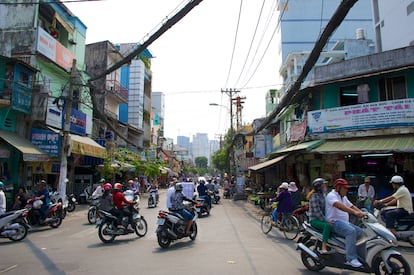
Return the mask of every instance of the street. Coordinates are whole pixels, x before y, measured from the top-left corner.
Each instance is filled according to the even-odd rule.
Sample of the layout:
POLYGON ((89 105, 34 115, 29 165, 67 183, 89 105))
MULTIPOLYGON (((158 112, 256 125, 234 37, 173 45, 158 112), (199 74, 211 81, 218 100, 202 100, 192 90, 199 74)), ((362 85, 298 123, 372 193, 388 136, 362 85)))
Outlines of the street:
MULTIPOLYGON (((286 240, 275 228, 267 236, 262 233, 260 227, 260 210, 247 201, 220 200, 220 204, 213 206, 210 216, 197 219, 199 233, 194 243, 188 238, 179 240, 166 249, 161 249, 158 245, 155 233, 156 227, 156 219, 158 211, 165 208, 165 190, 161 190, 159 207, 150 209, 146 208, 147 200, 147 193, 141 199, 141 213, 148 221, 148 233, 142 239, 133 234, 116 238, 113 244, 104 244, 99 240, 96 227, 88 224, 86 215, 87 205, 77 205, 75 212, 69 213, 60 228, 54 229, 48 227, 31 229, 25 241, 14 243, 6 239, 0 239, 0 274, 112 274, 116 273, 129 274, 136 273, 151 274, 252 274, 315 274, 306 269, 301 262, 299 252, 295 250, 295 242, 286 240)), ((409 262, 414 262, 414 249, 405 244, 399 249, 409 262)), ((356 274, 350 271, 326 268, 320 273, 325 274, 356 274)))

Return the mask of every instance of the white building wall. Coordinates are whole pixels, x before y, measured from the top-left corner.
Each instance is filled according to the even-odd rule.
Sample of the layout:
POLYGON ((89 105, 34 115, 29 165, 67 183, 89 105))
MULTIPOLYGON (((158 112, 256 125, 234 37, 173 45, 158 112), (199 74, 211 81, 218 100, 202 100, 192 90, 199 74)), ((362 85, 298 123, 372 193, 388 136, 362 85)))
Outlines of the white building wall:
POLYGON ((131 63, 130 68, 130 82, 129 87, 128 110, 128 123, 134 126, 139 129, 143 129, 143 119, 144 97, 144 85, 145 67, 144 63, 140 60, 133 59, 131 63))
POLYGON ((192 150, 193 160, 194 160, 198 157, 202 156, 207 158, 208 159, 209 159, 210 151, 209 141, 207 133, 198 133, 195 135, 193 135, 192 146, 192 150))
POLYGON ((386 51, 409 46, 414 44, 414 0, 372 0, 374 19, 374 23, 376 39, 378 46, 376 51, 386 51))

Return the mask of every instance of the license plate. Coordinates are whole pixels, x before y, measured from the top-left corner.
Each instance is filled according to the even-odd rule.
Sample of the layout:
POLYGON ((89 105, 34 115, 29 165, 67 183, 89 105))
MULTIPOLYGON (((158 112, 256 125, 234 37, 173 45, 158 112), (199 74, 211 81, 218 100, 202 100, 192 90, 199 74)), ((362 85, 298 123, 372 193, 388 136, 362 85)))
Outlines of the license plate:
POLYGON ((165 219, 159 218, 158 217, 157 224, 158 225, 164 225, 165 221, 165 219))
POLYGON ((71 202, 76 202, 76 199, 74 198, 70 199, 73 201, 71 202))

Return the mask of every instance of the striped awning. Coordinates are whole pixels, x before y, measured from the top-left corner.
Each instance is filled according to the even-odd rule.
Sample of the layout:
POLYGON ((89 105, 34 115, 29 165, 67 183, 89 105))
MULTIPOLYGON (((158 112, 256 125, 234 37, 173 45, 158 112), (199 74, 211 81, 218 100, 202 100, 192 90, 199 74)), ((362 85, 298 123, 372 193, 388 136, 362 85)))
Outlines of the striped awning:
POLYGON ((316 148, 312 150, 312 152, 324 154, 335 153, 357 153, 361 154, 370 153, 382 153, 405 152, 414 152, 414 136, 410 135, 399 135, 397 136, 385 136, 369 137, 348 139, 328 140, 323 144, 316 148))

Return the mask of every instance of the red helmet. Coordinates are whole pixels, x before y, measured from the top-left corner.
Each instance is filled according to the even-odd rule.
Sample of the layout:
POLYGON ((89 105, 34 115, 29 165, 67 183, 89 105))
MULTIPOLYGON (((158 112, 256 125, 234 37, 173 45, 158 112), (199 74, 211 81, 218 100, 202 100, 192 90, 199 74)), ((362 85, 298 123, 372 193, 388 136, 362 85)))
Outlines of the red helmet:
POLYGON ((112 187, 111 183, 105 183, 103 186, 104 190, 111 190, 112 188, 112 187))
POLYGON ((114 185, 114 189, 117 190, 122 190, 122 184, 120 183, 115 183, 114 185))
POLYGON ((334 188, 337 188, 339 186, 343 186, 347 188, 349 188, 350 187, 348 181, 344 179, 340 178, 336 180, 334 184, 334 188))

